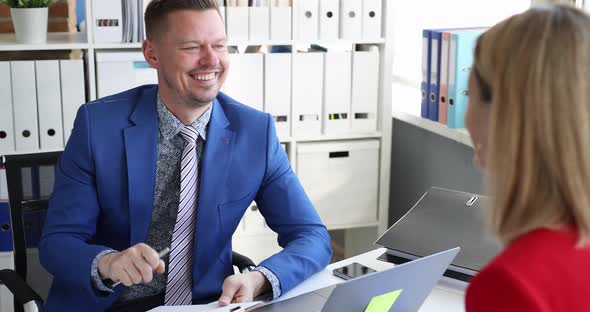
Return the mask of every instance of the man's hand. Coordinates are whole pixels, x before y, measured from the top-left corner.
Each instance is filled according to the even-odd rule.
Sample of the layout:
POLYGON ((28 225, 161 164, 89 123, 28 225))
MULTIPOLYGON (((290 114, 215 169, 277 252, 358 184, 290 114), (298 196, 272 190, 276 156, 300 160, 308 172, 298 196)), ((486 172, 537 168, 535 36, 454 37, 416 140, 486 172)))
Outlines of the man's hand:
POLYGON ((272 289, 270 283, 262 273, 258 271, 252 271, 246 273, 228 276, 225 280, 222 287, 222 294, 218 301, 219 306, 226 306, 232 303, 250 302, 254 300, 252 299, 272 289))
POLYGON ((120 282, 126 286, 130 286, 134 284, 149 283, 153 277, 153 272, 162 273, 165 271, 165 265, 163 261, 159 259, 158 253, 151 247, 143 243, 139 243, 121 252, 113 252, 105 255, 100 258, 98 264, 98 270, 102 277, 110 279, 115 282, 120 282))

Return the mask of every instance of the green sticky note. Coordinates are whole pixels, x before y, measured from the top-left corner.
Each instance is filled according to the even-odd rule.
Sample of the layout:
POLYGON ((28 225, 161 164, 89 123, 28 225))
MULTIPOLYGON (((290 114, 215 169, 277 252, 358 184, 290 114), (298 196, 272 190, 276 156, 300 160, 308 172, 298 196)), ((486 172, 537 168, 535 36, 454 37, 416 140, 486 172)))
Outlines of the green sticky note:
POLYGON ((381 295, 372 298, 368 305, 363 312, 388 312, 391 308, 403 290, 399 288, 399 290, 394 291, 381 295))

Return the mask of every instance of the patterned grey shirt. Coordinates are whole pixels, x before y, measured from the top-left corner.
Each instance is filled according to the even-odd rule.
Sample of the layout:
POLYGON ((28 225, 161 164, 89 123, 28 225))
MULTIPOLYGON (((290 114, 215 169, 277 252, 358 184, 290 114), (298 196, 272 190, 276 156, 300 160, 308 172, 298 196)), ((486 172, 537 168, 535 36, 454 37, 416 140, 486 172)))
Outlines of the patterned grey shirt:
MULTIPOLYGON (((185 125, 168 110, 158 94, 157 101, 157 106, 159 125, 157 171, 154 199, 154 208, 152 214, 152 220, 145 243, 156 250, 161 250, 171 244, 173 230, 177 217, 180 189, 180 163, 185 142, 178 134, 185 125)), ((123 302, 139 298, 160 294, 164 292, 166 285, 167 272, 163 274, 154 274, 154 278, 150 283, 133 285, 124 291, 117 302, 123 302)), ((200 133, 196 145, 197 157, 199 165, 198 172, 201 168, 201 158, 208 125, 212 109, 211 107, 191 125, 200 133)), ((98 273, 97 265, 100 257, 115 250, 106 250, 95 257, 91 270, 91 275, 96 289, 103 291, 112 292, 112 289, 105 286, 98 273)), ((254 270, 260 271, 271 283, 273 290, 273 297, 275 298, 281 295, 280 284, 276 275, 264 267, 258 267, 254 270)), ((168 255, 163 259, 168 269, 168 255)))

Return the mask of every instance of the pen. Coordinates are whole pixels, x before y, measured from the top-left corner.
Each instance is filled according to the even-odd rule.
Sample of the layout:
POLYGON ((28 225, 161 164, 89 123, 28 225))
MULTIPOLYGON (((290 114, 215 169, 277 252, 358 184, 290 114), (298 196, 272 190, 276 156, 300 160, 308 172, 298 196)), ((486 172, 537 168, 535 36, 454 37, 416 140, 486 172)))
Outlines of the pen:
POLYGON ((237 306, 232 308, 228 311, 231 312, 233 312, 238 310, 242 308, 239 306, 237 306))
MULTIPOLYGON (((159 259, 161 259, 170 253, 170 249, 171 248, 167 247, 165 248, 159 252, 158 253, 159 259)), ((109 288, 113 288, 121 283, 121 281, 119 281, 115 283, 109 288)))

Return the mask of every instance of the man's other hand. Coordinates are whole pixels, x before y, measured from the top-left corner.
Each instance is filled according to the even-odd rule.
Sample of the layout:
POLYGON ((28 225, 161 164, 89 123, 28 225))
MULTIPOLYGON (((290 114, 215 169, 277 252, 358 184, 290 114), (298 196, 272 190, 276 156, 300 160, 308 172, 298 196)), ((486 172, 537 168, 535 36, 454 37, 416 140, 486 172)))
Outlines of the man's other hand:
POLYGON ((262 273, 258 271, 252 271, 247 273, 232 275, 226 278, 222 287, 222 294, 218 301, 219 306, 226 306, 232 303, 251 302, 254 298, 272 289, 270 283, 262 273))

